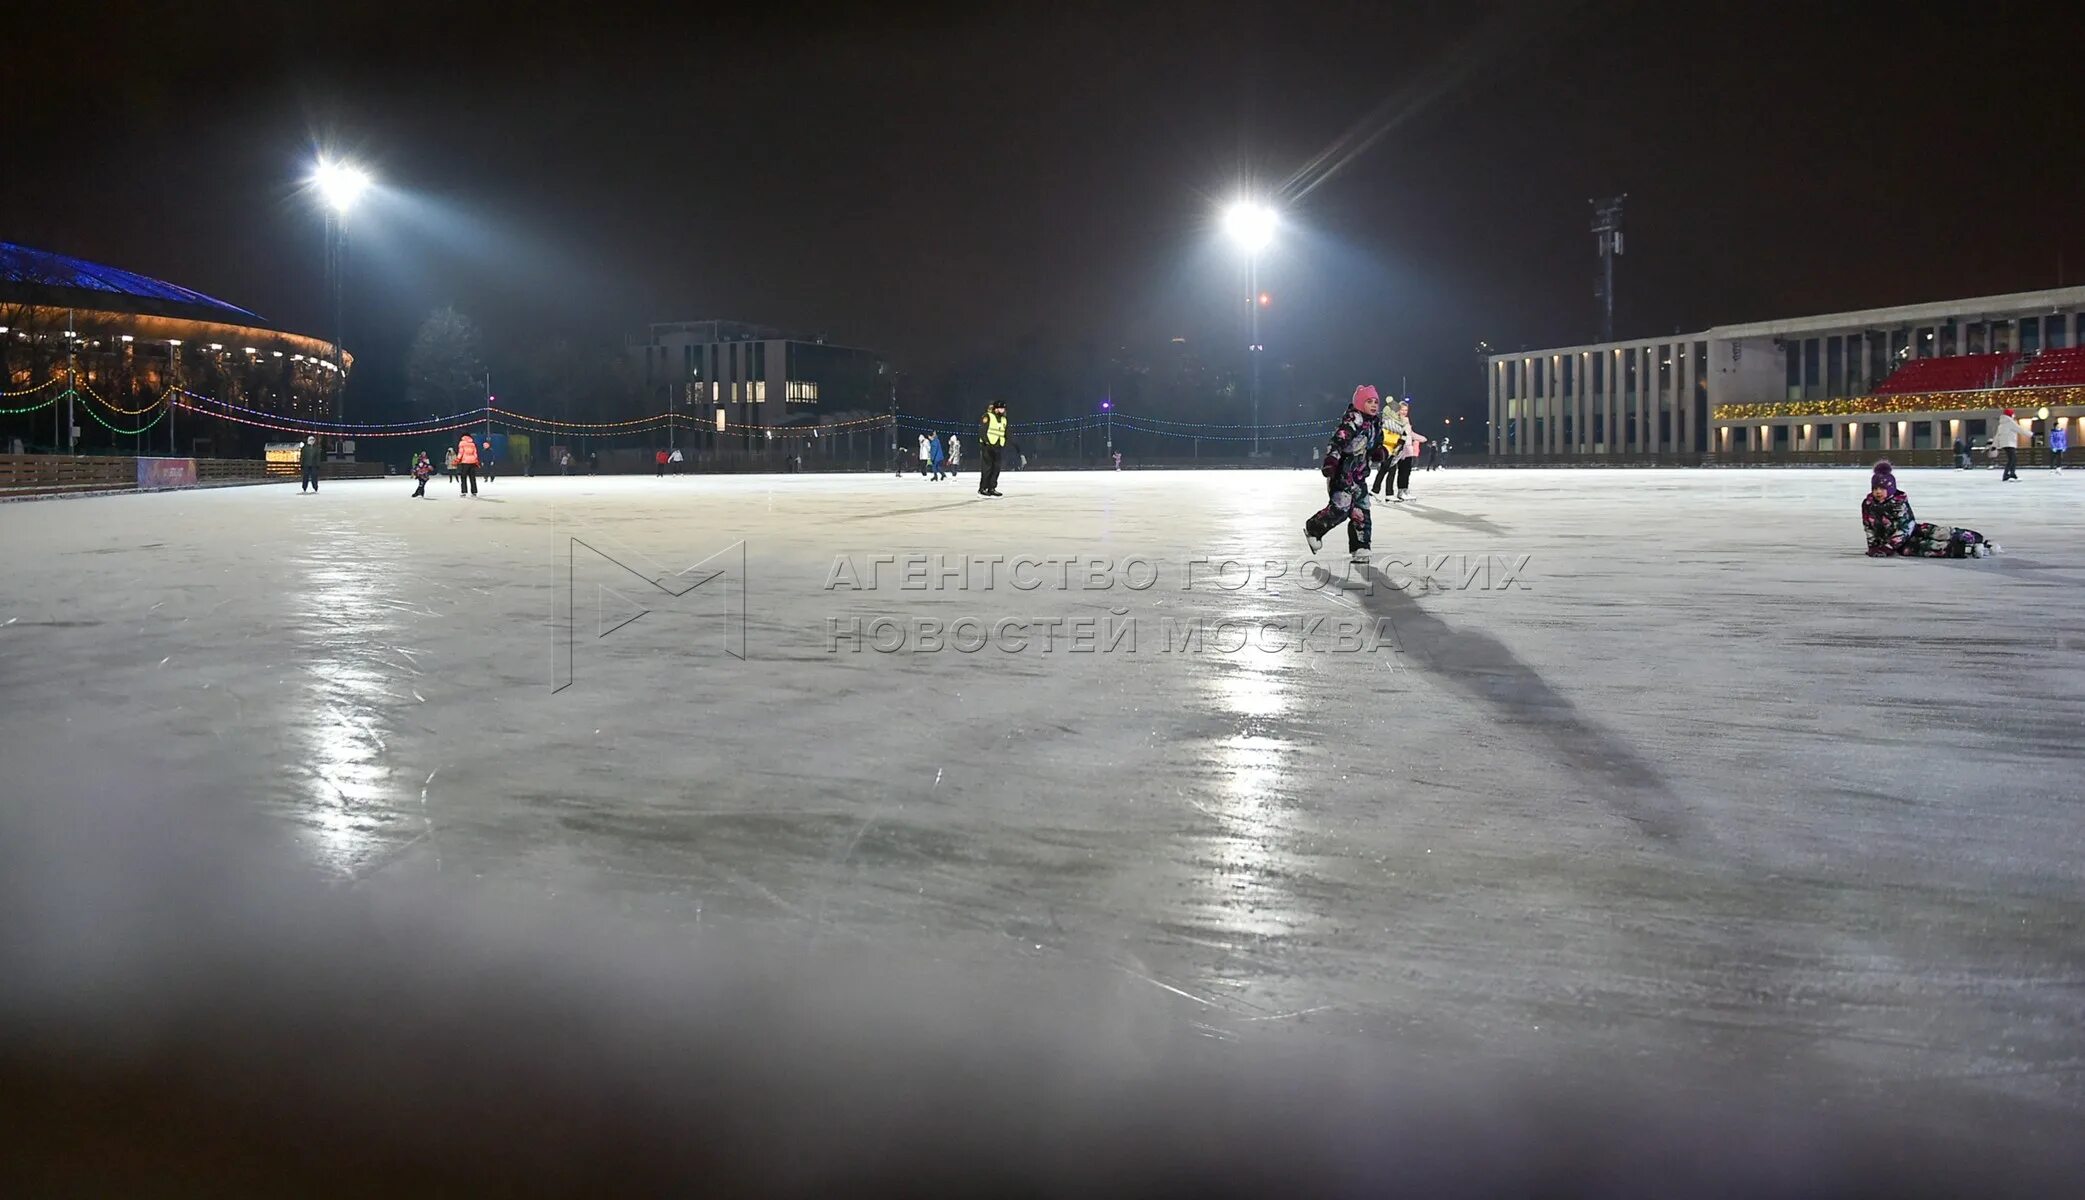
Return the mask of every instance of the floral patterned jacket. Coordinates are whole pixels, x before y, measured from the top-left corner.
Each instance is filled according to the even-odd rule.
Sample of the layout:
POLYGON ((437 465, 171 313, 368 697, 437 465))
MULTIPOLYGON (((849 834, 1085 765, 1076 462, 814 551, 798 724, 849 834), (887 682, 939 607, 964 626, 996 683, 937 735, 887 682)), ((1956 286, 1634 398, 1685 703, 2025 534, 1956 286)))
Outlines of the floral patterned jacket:
POLYGON ((1915 528, 1915 518, 1906 494, 1897 490, 1881 501, 1877 501, 1871 493, 1862 500, 1862 519, 1866 532, 1869 557, 1907 554, 1912 551, 1915 528))
POLYGON ((1321 468, 1322 473, 1329 479, 1350 484, 1356 480, 1365 482, 1369 463, 1381 461, 1385 453, 1382 446, 1380 417, 1372 417, 1358 408, 1350 407, 1346 411, 1332 438, 1321 468))

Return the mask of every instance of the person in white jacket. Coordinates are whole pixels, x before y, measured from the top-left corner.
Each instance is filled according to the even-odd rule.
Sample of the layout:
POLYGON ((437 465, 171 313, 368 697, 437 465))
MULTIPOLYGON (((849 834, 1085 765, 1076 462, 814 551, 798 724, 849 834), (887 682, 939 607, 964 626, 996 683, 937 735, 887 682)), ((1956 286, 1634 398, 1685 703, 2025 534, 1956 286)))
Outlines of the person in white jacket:
POLYGON ((1392 498, 1400 503, 1410 499, 1410 475, 1423 447, 1429 441, 1412 426, 1409 401, 1400 401, 1397 417, 1407 430, 1397 449, 1394 467, 1392 498))
POLYGON ((2005 466, 2001 481, 2018 480, 2016 468, 2018 452, 2026 432, 2018 421, 2012 408, 2004 408, 1992 444, 2004 454, 2005 466))
POLYGON ((959 437, 953 433, 947 438, 946 461, 947 473, 951 476, 955 475, 960 464, 961 454, 961 443, 959 437))
POLYGON ((922 433, 918 440, 919 473, 924 477, 929 474, 931 455, 931 449, 930 440, 927 434, 922 433))

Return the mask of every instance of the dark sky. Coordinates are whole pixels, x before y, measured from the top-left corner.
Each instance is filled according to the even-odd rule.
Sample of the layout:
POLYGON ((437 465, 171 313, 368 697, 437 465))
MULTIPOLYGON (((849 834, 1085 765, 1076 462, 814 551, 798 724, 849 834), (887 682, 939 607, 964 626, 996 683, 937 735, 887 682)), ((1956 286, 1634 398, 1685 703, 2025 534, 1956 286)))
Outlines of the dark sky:
POLYGON ((1286 208, 1284 235, 1263 263, 1270 356, 1329 386, 1406 377, 1421 400, 1472 413, 1481 400, 1474 342, 1510 347, 1590 340, 1597 330, 1587 198, 1629 193, 1617 323, 1622 333, 2039 287, 2085 276, 2078 23, 2068 7, 1633 2, 863 6, 122 4, 17 6, 1 19, 10 113, 0 124, 0 237, 166 276, 315 333, 327 333, 318 222, 297 187, 316 143, 348 149, 380 173, 387 191, 358 214, 348 341, 374 368, 396 363, 418 318, 450 300, 481 319, 499 357, 555 331, 601 334, 710 314, 825 332, 931 372, 1028 337, 1109 347, 1187 336, 1221 354, 1241 342, 1239 266, 1212 226, 1216 206, 1250 180, 1274 189, 1330 148, 1382 136, 1286 208))

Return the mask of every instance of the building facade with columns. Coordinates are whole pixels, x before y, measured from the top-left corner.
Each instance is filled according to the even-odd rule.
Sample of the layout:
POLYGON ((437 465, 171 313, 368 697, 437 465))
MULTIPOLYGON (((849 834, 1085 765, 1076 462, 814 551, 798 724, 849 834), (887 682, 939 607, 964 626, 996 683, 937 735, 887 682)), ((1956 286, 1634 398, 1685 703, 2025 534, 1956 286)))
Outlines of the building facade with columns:
POLYGON ((2025 418, 2050 409, 2034 432, 2085 420, 2085 286, 1733 325, 1643 339, 1492 355, 1487 360, 1490 453, 1498 460, 1664 458, 1683 461, 1949 449, 1955 439, 1987 436, 2000 409, 2013 406, 2025 418))

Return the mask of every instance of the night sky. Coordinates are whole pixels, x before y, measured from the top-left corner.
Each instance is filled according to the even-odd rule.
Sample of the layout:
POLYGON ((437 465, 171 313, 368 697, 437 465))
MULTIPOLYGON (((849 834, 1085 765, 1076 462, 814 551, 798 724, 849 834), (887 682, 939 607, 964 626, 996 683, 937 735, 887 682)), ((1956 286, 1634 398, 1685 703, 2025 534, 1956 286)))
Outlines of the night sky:
POLYGON ((386 191, 357 213, 347 337, 376 387, 397 376, 412 329, 431 306, 453 301, 486 327, 493 366, 551 332, 606 338, 656 320, 717 316, 768 323, 885 350, 922 375, 1021 343, 1140 348, 1185 335, 1215 358, 1243 350, 1243 275, 1213 223, 1219 204, 1245 186, 1289 190, 1282 237, 1263 262, 1269 356, 1325 389, 1401 378, 1434 414, 1480 411, 1479 338, 1505 349, 1590 340, 1597 332, 1588 197, 1629 193, 1618 334, 2025 289, 2085 280, 2085 95, 2076 14, 2065 6, 1560 2, 1534 5, 1326 3, 980 6, 272 5, 122 4, 18 6, 3 17, 8 115, 0 124, 0 238, 125 266, 209 292, 303 331, 328 335, 319 220, 298 185, 318 144, 352 153, 380 175, 386 191))

